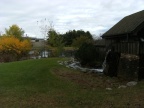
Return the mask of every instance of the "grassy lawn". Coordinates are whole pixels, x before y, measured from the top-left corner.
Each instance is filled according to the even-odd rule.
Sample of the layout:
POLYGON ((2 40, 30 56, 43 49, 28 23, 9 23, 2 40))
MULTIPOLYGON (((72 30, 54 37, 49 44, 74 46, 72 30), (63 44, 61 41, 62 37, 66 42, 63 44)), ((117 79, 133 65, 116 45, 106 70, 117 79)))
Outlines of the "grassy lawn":
POLYGON ((144 81, 139 82, 136 86, 118 89, 118 86, 121 85, 126 84, 127 81, 122 80, 117 78, 111 78, 96 74, 84 73, 75 70, 69 69, 65 67, 58 64, 57 61, 59 60, 63 60, 63 58, 49 58, 47 59, 33 60, 29 60, 17 62, 7 63, 1 63, 0 66, 0 108, 143 108, 144 104, 144 81), (113 90, 109 91, 105 89, 110 86, 113 90))

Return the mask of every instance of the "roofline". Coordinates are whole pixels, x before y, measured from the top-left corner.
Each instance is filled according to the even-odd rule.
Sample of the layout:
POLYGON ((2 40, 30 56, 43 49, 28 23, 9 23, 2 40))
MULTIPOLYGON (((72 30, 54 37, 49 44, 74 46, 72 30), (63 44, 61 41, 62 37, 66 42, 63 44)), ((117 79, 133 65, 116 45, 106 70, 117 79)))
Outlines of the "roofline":
POLYGON ((144 21, 143 20, 141 24, 138 24, 140 25, 136 27, 132 32, 132 33, 136 32, 134 33, 140 32, 138 31, 142 29, 144 25, 144 21))
POLYGON ((137 33, 137 32, 143 28, 144 22, 144 20, 142 23, 130 32, 127 32, 120 34, 106 35, 104 34, 100 37, 105 38, 115 38, 124 37, 124 35, 137 33))
POLYGON ((100 37, 105 38, 109 38, 113 37, 114 38, 118 36, 119 37, 123 37, 118 35, 122 35, 132 33, 136 33, 141 29, 143 28, 144 24, 144 20, 143 20, 136 26, 130 30, 128 31, 130 32, 125 32, 124 34, 124 32, 119 34, 115 33, 115 34, 108 33, 108 36, 107 33, 108 32, 112 29, 114 28, 112 27, 114 27, 121 21, 126 18, 136 14, 144 11, 144 10, 141 10, 141 11, 133 13, 133 14, 128 15, 123 18, 117 23, 113 26, 100 37))
POLYGON ((125 37, 125 35, 131 34, 131 32, 127 32, 127 33, 118 34, 110 35, 102 35, 101 37, 105 39, 106 38, 114 38, 125 37))

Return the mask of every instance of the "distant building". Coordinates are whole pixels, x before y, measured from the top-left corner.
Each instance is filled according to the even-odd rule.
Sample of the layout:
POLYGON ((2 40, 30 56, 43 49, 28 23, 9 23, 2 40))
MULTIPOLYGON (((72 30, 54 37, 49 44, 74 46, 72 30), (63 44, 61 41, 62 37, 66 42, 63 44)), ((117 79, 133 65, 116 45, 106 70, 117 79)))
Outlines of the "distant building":
POLYGON ((46 45, 46 40, 45 40, 42 38, 28 37, 30 40, 32 44, 32 49, 29 53, 31 58, 35 58, 33 59, 44 57, 42 58, 48 57, 49 53, 47 50, 46 45))

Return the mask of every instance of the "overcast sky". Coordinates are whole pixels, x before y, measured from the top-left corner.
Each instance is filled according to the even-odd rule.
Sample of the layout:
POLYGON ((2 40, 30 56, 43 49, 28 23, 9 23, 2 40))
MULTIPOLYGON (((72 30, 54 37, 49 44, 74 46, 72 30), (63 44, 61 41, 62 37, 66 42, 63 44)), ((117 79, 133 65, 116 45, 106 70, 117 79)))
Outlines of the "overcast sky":
POLYGON ((0 31, 4 33, 4 29, 14 24, 16 24, 23 29, 28 36, 40 37, 44 37, 40 29, 41 24, 42 25, 49 25, 49 21, 53 23, 55 30, 60 33, 64 33, 70 30, 79 30, 81 29, 85 31, 90 31, 91 34, 93 34, 97 35, 102 34, 112 27, 112 26, 124 17, 130 14, 140 11, 144 9, 144 0, 1 0, 0 3, 0 31))

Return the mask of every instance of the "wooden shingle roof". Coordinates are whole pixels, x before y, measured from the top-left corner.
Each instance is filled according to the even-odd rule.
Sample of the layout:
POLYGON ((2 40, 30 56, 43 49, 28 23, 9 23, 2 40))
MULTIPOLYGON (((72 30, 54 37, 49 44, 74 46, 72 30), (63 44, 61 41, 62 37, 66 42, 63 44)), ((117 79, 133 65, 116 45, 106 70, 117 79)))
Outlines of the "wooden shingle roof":
POLYGON ((110 29, 102 35, 102 38, 113 37, 117 37, 119 35, 130 33, 132 33, 135 29, 136 31, 137 27, 139 27, 143 22, 144 24, 144 10, 141 11, 136 13, 135 13, 125 17, 121 20, 115 25, 110 29))

